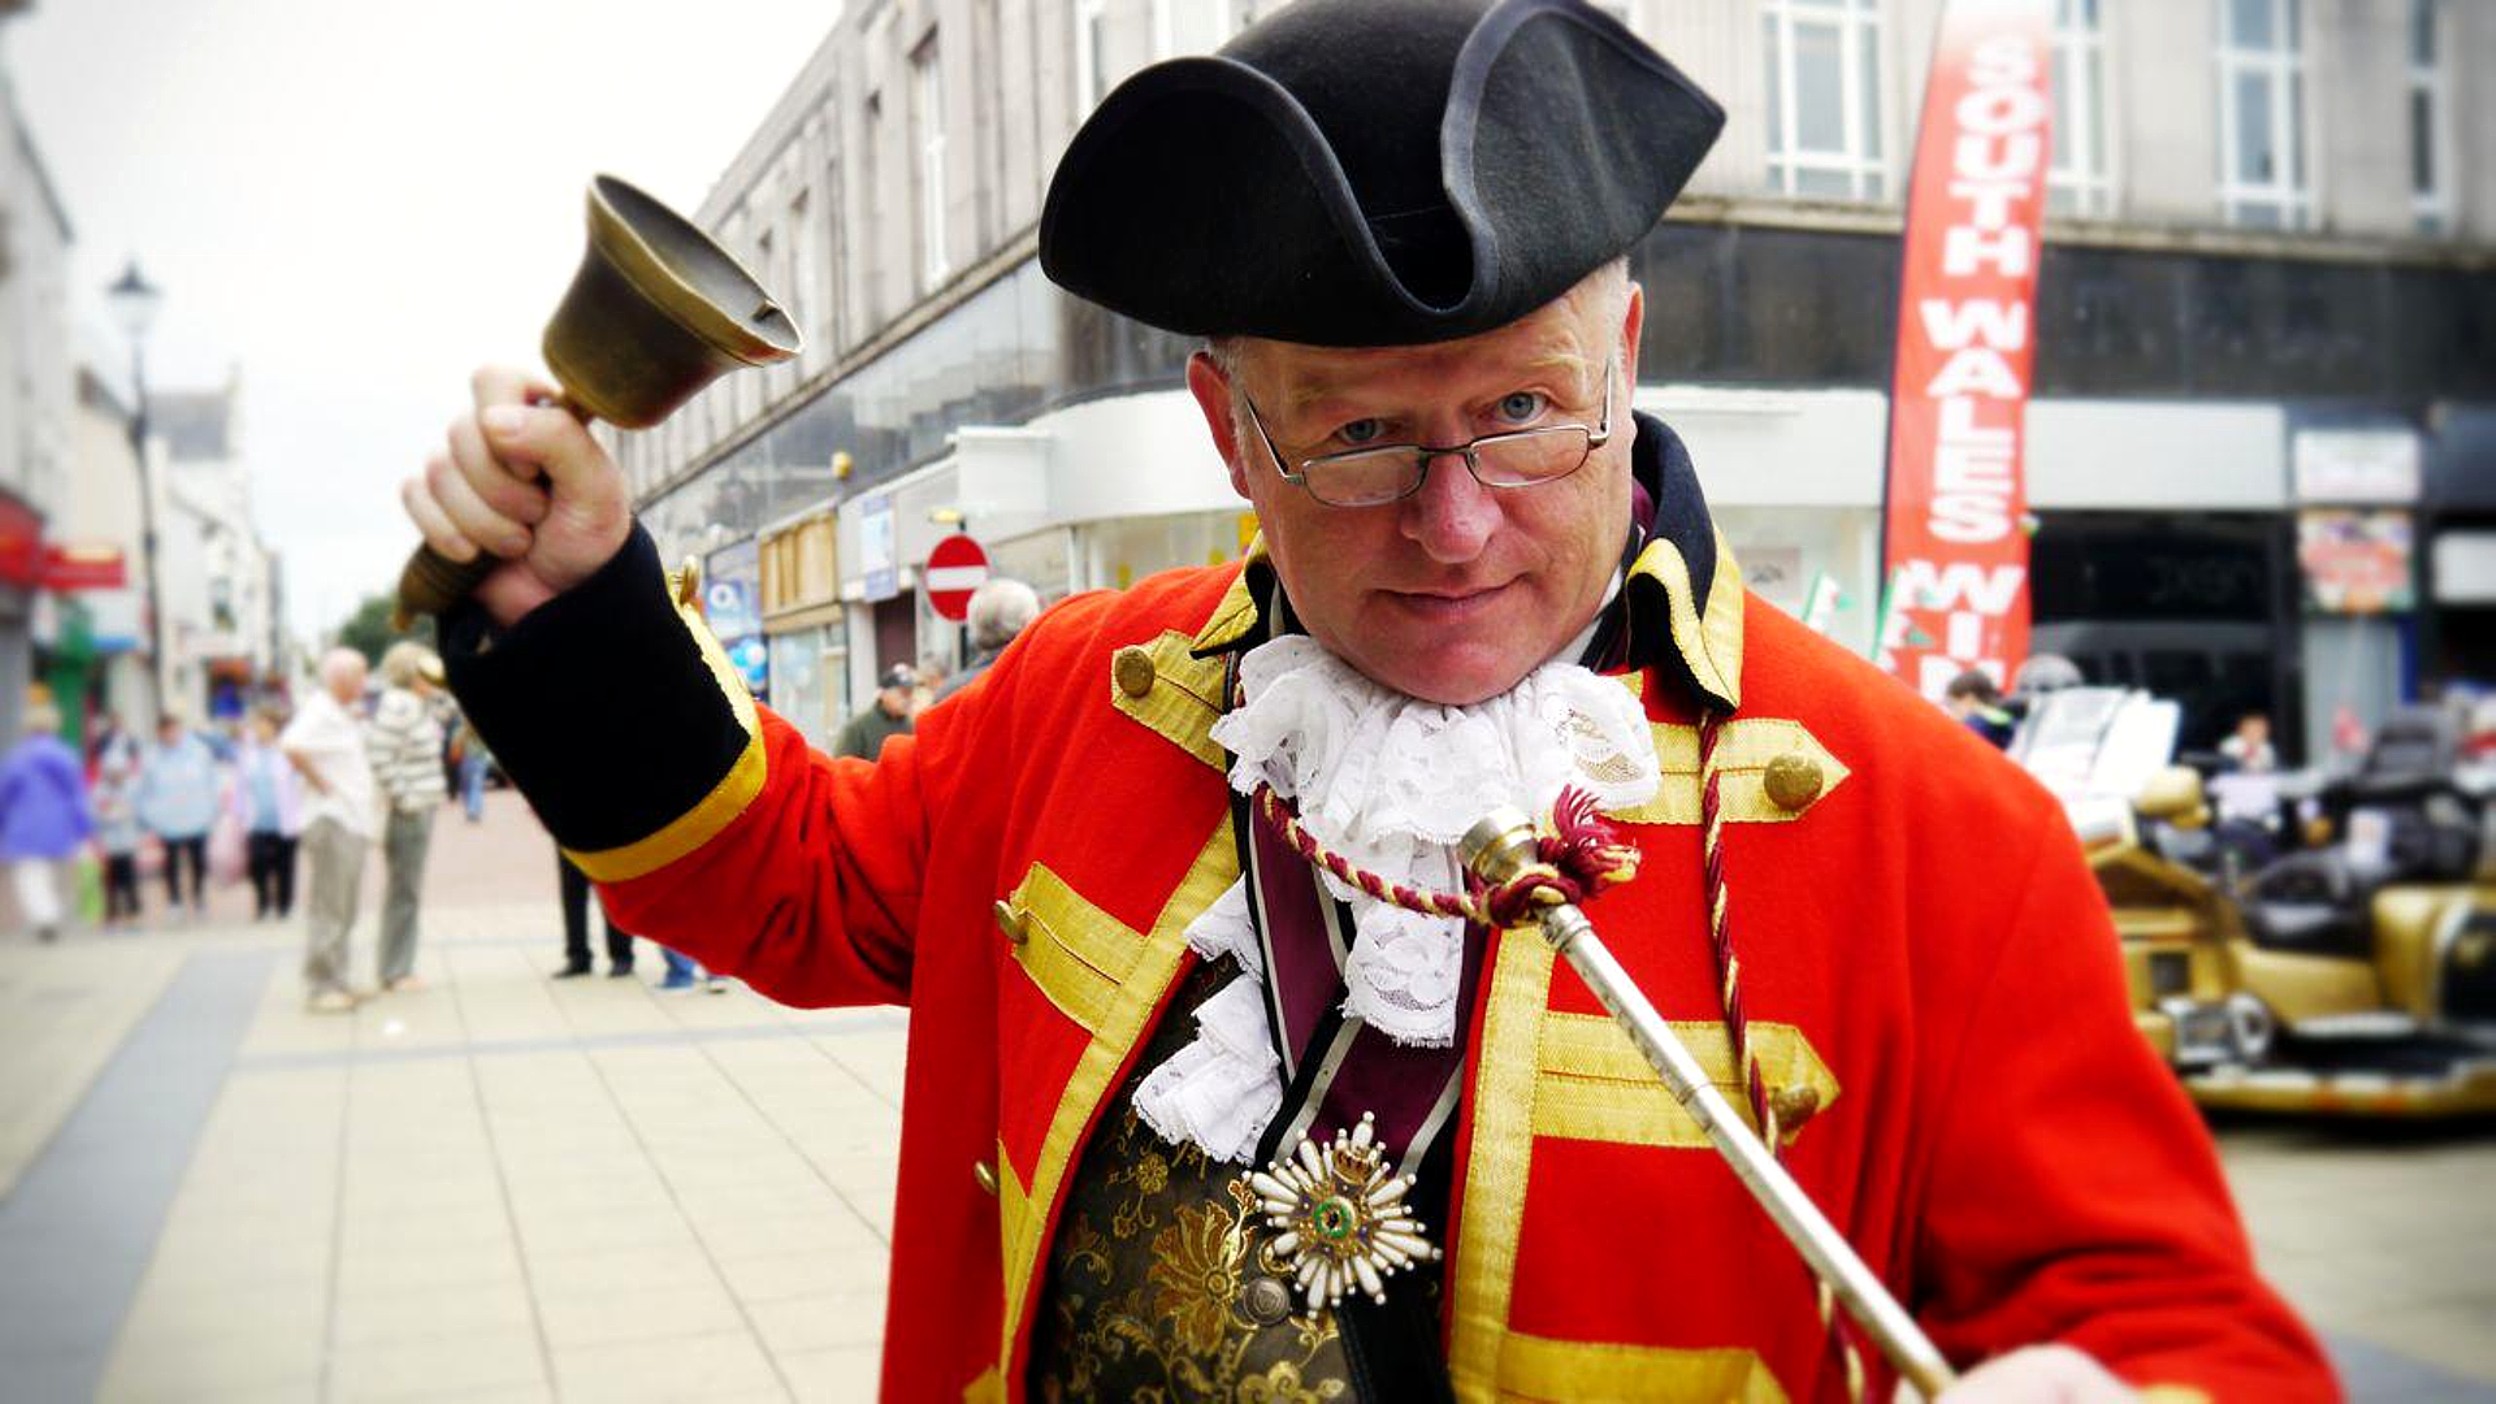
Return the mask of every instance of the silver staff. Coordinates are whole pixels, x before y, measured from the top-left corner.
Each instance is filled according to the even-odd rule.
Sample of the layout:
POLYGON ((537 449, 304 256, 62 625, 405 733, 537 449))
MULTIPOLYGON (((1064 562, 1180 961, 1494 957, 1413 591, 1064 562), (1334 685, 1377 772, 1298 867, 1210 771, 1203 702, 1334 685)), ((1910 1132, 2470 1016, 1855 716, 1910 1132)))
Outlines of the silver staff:
MULTIPOLYGON (((1825 1286, 1864 1329, 1896 1369, 1930 1400, 1956 1378, 1941 1354, 1742 1119, 1628 976, 1575 905, 1555 902, 1540 914, 1543 937, 1572 965, 1825 1286)), ((1540 863, 1533 820, 1519 810, 1502 807, 1476 823, 1463 838, 1459 853, 1467 868, 1487 882, 1501 885, 1540 863)))

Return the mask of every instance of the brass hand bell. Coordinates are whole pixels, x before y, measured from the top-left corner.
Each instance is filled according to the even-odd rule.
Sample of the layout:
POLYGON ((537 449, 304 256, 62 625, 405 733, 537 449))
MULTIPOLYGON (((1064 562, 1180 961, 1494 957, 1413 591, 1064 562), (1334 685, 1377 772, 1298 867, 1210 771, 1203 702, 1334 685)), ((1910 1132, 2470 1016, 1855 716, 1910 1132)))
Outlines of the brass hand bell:
MULTIPOLYGON (((588 191, 588 244, 573 283, 546 328, 541 348, 547 367, 564 392, 560 404, 578 416, 637 430, 659 423, 720 375, 735 368, 780 363, 798 354, 803 338, 787 312, 738 262, 700 229, 646 193, 614 176, 596 176, 588 191)), ((407 562, 398 585, 397 621, 402 628, 416 616, 441 613, 465 597, 502 562, 484 552, 463 565, 420 545, 407 562)))

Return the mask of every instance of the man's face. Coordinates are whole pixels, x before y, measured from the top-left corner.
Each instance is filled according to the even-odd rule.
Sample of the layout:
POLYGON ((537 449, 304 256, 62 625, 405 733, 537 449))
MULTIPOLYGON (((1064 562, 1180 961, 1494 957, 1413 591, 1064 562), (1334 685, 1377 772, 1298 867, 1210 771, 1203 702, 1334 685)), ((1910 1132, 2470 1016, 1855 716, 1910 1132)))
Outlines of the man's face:
POLYGON ((1429 701, 1460 706, 1501 694, 1568 644, 1593 618, 1619 562, 1630 517, 1631 400, 1642 299, 1634 284, 1605 269, 1560 299, 1505 327, 1462 340, 1416 347, 1341 350, 1243 338, 1235 362, 1236 386, 1203 354, 1190 364, 1189 382, 1242 495, 1253 504, 1275 566, 1303 625, 1321 644, 1381 685, 1429 701), (1434 458, 1422 487, 1403 500, 1363 509, 1327 506, 1283 478, 1263 439, 1233 409, 1234 391, 1245 391, 1292 471, 1307 457, 1389 444, 1460 444, 1481 436, 1546 425, 1598 423, 1610 363, 1613 437, 1569 477, 1526 488, 1487 489, 1472 478, 1460 454, 1434 458))

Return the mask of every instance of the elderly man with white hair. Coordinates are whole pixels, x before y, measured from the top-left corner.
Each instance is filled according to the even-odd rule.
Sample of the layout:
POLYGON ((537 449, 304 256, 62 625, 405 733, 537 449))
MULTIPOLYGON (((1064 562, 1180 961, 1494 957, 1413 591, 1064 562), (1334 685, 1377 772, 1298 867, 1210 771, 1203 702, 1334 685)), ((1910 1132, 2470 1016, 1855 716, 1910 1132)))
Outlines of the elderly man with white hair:
POLYGON ((302 775, 309 792, 302 843, 309 871, 304 972, 309 1010, 318 1013, 352 1012, 360 999, 349 980, 349 934, 355 920, 361 876, 375 830, 375 781, 358 715, 367 676, 367 661, 355 649, 335 648, 319 664, 320 687, 309 695, 280 736, 279 748, 302 775))
POLYGON ((1016 579, 1001 577, 984 582, 973 594, 967 605, 966 624, 973 653, 959 673, 944 682, 935 692, 934 701, 941 701, 960 691, 984 674, 1006 647, 1040 614, 1040 601, 1030 585, 1016 579))

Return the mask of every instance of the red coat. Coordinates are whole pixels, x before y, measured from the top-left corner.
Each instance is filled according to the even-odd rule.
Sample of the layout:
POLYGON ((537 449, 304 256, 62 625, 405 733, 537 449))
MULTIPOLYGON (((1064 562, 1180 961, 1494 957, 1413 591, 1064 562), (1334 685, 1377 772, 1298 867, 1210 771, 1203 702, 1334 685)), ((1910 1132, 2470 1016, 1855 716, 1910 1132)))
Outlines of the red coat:
MULTIPOLYGON (((1745 995, 1767 1079, 1819 1103, 1790 1139, 1789 1168, 1957 1362, 2054 1339, 2080 1346, 2132 1381, 2196 1386, 2220 1399, 2317 1400, 2337 1393, 2313 1339, 2255 1275, 2207 1134, 2131 1023, 2115 933, 2058 807, 1998 755, 1927 703, 1743 593, 1722 551, 1706 616, 1680 608, 1672 633, 1688 676, 1741 704, 1724 742, 1727 871, 1745 995)), ((719 688, 703 703, 730 720, 715 781, 646 838, 576 851, 621 921, 793 1005, 894 1002, 912 1006, 884 1379, 888 1398, 1019 1397, 1048 1236, 1084 1142, 1190 961, 1181 930, 1237 876, 1221 753, 1204 736, 1220 697, 1220 663, 1190 653, 1243 630, 1254 614, 1234 567, 1174 573, 1052 610, 972 690, 929 712, 876 763, 828 760, 745 695, 691 621, 679 678, 707 665, 719 688)), ((1804 1268, 1576 980, 1531 933, 1498 938, 1475 1007, 1445 1282, 1451 1372, 1467 1398, 1844 1398, 1804 1268)), ((1688 682, 1652 670, 1642 684, 1665 772, 1662 796, 1627 820, 1646 858, 1638 878, 1587 907, 1619 959, 1729 1085, 1704 921, 1688 682)))

